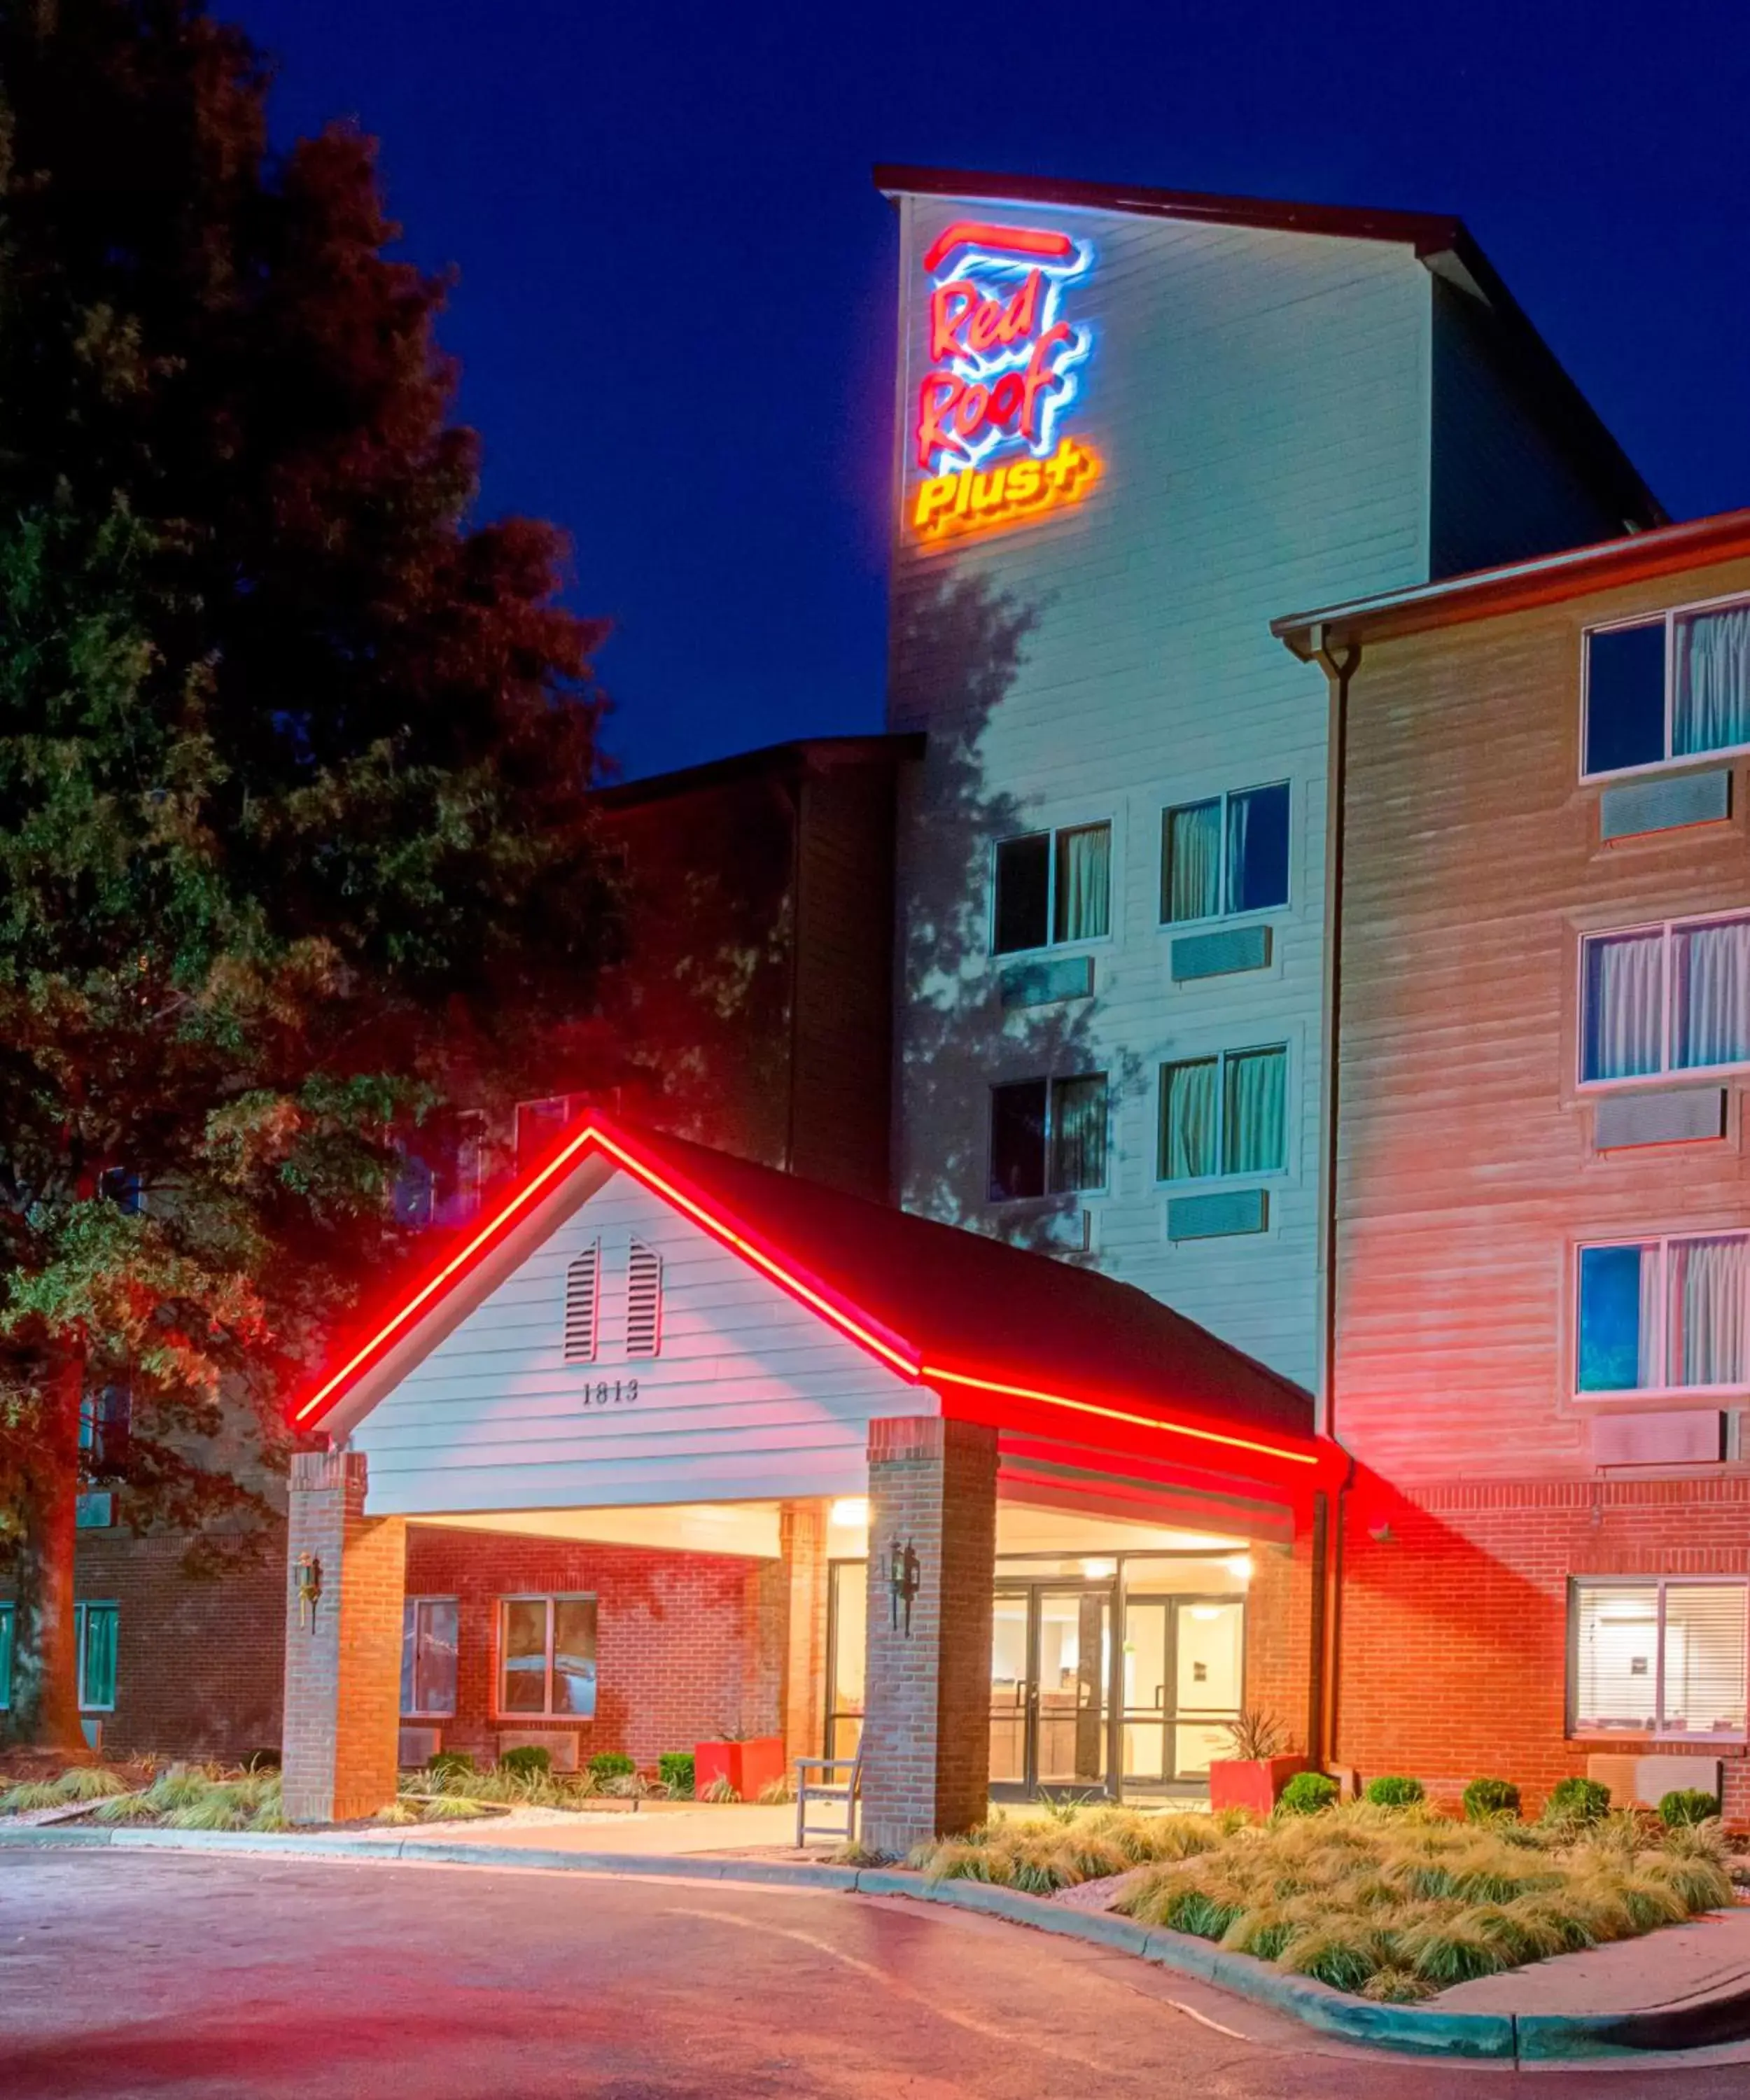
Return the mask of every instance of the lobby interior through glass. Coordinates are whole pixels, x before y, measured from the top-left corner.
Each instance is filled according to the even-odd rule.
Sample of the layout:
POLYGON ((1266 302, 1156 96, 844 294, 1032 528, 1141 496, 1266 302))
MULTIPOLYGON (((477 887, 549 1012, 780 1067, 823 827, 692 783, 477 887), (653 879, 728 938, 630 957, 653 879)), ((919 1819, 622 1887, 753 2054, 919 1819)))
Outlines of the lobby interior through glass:
MULTIPOLYGON (((991 1794, 1016 1799, 1057 1791, 1112 1797, 1202 1793, 1211 1758, 1231 1754, 1226 1725, 1243 1705, 1248 1554, 1203 1550, 1078 1557, 1043 1555, 1000 1555, 996 1566, 990 1711, 991 1794)), ((868 1569, 862 1559, 832 1561, 829 1608, 827 1735, 830 1754, 850 1756, 862 1725, 868 1569)))

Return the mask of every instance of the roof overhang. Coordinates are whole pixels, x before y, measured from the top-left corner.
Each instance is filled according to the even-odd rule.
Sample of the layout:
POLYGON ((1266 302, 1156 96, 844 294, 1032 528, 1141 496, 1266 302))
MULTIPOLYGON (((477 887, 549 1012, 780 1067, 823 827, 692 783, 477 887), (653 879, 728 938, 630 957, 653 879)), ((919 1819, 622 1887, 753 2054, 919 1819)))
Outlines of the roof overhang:
POLYGON ((1524 561, 1277 618, 1270 629, 1295 655, 1308 661, 1329 646, 1341 648, 1519 611, 1735 559, 1750 558, 1750 510, 1739 510, 1524 561))
POLYGON ((293 1431, 345 1435, 615 1171, 628 1174, 905 1382, 932 1391, 943 1414, 1032 1435, 1072 1438, 1082 1444, 1223 1476, 1236 1475, 1282 1495, 1327 1485, 1342 1455, 1326 1441, 1162 1401, 1157 1395, 1035 1387, 979 1364, 937 1361, 925 1343, 873 1315, 809 1268, 806 1250, 780 1246, 738 1216, 713 1192, 634 1134, 592 1110, 476 1224, 463 1229, 429 1272, 364 1324, 332 1369, 288 1410, 293 1431))

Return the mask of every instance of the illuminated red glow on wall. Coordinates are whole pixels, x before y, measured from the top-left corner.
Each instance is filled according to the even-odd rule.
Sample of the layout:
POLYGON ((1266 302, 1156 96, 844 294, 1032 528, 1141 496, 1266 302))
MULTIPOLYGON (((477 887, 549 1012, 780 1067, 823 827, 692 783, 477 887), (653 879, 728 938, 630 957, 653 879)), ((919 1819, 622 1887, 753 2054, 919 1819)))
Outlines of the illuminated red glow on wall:
POLYGON ((1314 1445, 1251 1436, 1199 1419, 1146 1411, 1148 1401, 1126 1404, 1122 1396, 1060 1393, 1009 1383, 980 1367, 932 1365, 923 1351, 809 1272, 791 1255, 730 1215, 706 1193, 646 1154, 629 1136, 592 1115, 566 1134, 494 1213, 346 1355, 342 1365, 289 1411, 293 1427, 307 1432, 337 1408, 447 1297, 493 1255, 592 1154, 610 1159, 906 1382, 937 1391, 946 1414, 969 1412, 983 1419, 992 1401, 1008 1399, 1121 1427, 1145 1449, 1163 1438, 1175 1440, 1168 1448, 1228 1449, 1305 1478, 1322 1467, 1322 1449, 1314 1445))

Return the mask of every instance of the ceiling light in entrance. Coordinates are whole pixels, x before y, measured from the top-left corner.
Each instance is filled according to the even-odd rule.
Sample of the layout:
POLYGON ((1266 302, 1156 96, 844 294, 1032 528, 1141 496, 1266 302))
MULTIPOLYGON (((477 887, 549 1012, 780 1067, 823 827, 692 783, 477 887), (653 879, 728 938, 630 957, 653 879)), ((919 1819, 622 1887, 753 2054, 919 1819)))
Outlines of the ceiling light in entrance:
POLYGON ((1228 1574, 1238 1582, 1245 1582, 1250 1580, 1254 1572, 1254 1563, 1250 1555, 1241 1554, 1226 1558, 1222 1564, 1228 1574))

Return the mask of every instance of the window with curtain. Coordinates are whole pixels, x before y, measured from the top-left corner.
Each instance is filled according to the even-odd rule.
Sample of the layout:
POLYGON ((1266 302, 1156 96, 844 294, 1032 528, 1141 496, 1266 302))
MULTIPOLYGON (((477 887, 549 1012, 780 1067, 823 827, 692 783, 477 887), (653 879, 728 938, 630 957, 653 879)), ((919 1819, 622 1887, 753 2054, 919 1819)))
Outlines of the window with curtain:
POLYGON ((1162 1065, 1158 1176, 1166 1180, 1270 1174, 1285 1170, 1286 1162, 1287 1048, 1278 1043, 1162 1065))
POLYGON ((1107 1183, 1108 1093, 1106 1074, 1092 1074, 1013 1083, 991 1088, 989 1201, 1003 1202, 1100 1189, 1107 1183))
POLYGON ((1746 1725, 1747 1656, 1750 1656, 1750 1586, 1739 1580, 1651 1578, 1576 1578, 1570 1588, 1570 1732, 1710 1736, 1741 1736, 1746 1725))
POLYGON ((1717 607, 1674 610, 1655 620, 1592 632, 1585 638, 1585 772, 1600 774, 1750 745, 1750 602, 1717 607))
POLYGON ((593 1595, 505 1598, 500 1600, 499 1713, 593 1718, 597 1685, 597 1600, 593 1595))
POLYGON ((994 850, 991 950, 997 955, 1106 938, 1110 931, 1112 826, 1103 822, 1056 831, 1042 831, 998 842, 994 850))
POLYGON ((828 1681, 826 1754, 831 1757, 848 1758, 856 1754, 865 1709, 867 1566, 865 1561, 835 1561, 831 1564, 828 1645, 831 1660, 828 1681))
POLYGON ((1579 1249, 1576 1390, 1583 1394, 1743 1387, 1750 1376, 1750 1233, 1662 1237, 1638 1243, 1585 1246, 1579 1249))
POLYGON ((1163 923, 1177 923, 1280 907, 1289 899, 1289 783, 1278 782, 1169 809, 1163 813, 1161 916, 1163 923))
POLYGON ((1582 959, 1581 1075, 1589 1083, 1681 1071, 1714 1069, 1750 1062, 1750 913, 1701 920, 1680 921, 1585 938, 1582 959))
POLYGON ((78 1703, 82 1712, 102 1712, 113 1710, 117 1696, 119 1607, 113 1602, 76 1604, 76 1640, 78 1658, 78 1703))
POLYGON ((400 1711, 409 1717, 449 1717, 455 1714, 458 1648, 458 1601, 454 1598, 407 1597, 403 1604, 403 1641, 401 1670, 400 1711))

